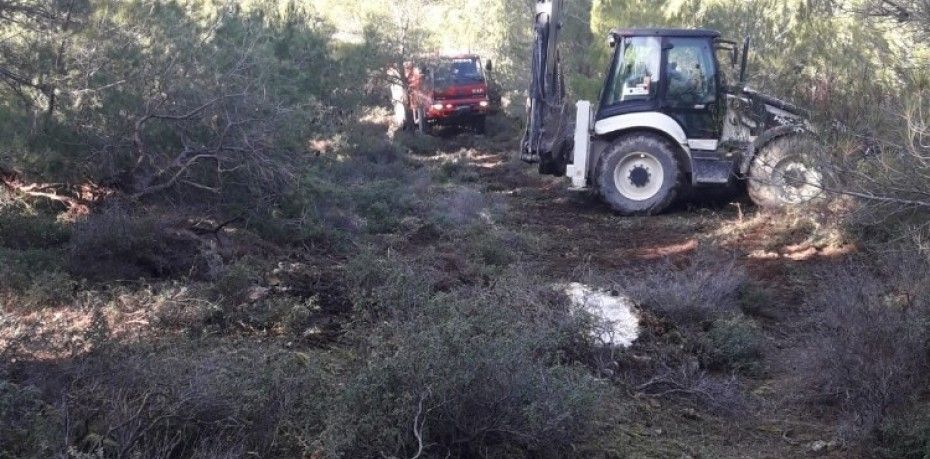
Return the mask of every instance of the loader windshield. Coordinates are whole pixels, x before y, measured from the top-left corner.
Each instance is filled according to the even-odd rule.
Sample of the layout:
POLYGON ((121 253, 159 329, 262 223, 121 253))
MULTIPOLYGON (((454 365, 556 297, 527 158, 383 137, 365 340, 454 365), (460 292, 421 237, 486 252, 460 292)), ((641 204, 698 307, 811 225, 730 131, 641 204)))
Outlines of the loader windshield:
POLYGON ((623 45, 617 52, 611 83, 607 95, 607 105, 630 101, 644 101, 653 100, 656 96, 660 77, 661 43, 660 39, 656 37, 628 37, 623 40, 623 45))

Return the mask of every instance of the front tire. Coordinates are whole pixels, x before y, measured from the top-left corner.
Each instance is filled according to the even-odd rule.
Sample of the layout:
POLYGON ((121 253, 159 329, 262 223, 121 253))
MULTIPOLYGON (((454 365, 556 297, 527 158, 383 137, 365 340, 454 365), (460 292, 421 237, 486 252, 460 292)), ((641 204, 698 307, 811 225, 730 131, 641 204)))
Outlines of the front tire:
POLYGON ((667 209, 677 197, 681 189, 684 175, 673 147, 667 141, 652 135, 640 134, 618 139, 606 150, 600 159, 596 174, 596 183, 602 199, 615 211, 624 215, 652 215, 660 213, 667 209))
POLYGON ((748 193, 753 202, 760 207, 778 209, 804 205, 818 199, 823 193, 824 177, 812 162, 812 154, 818 147, 817 143, 808 135, 793 134, 775 139, 760 149, 750 166, 747 187, 748 193))

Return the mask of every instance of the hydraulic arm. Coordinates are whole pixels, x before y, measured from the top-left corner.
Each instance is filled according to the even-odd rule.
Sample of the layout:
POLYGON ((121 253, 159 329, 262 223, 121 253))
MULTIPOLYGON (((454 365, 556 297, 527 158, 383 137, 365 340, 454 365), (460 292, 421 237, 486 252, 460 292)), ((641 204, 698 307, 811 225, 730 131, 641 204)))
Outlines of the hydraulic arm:
POLYGON ((569 146, 572 128, 565 110, 565 87, 561 70, 558 42, 564 8, 564 0, 538 0, 536 4, 535 25, 535 35, 533 49, 527 125, 522 147, 522 159, 527 162, 539 163, 541 172, 560 175, 564 174, 564 161, 560 160, 569 146))

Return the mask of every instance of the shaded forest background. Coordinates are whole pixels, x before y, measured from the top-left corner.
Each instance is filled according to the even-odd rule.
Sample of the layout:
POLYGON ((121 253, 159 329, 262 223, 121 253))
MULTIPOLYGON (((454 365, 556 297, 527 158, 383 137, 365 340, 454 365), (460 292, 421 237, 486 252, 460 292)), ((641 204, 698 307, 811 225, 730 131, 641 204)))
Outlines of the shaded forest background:
MULTIPOLYGON (((562 53, 571 98, 596 99, 609 57, 605 32, 616 26, 708 27, 736 40, 751 35, 750 86, 807 107, 823 141, 822 164, 837 184, 824 208, 800 214, 759 214, 768 232, 842 241, 858 248, 857 256, 816 272, 792 271, 785 292, 762 289, 728 253, 705 253, 632 273, 603 266, 571 266, 575 275, 629 292, 667 332, 636 352, 605 355, 590 341, 599 324, 554 294, 550 284, 565 281, 550 264, 561 243, 514 223, 473 160, 484 152, 512 156, 519 140, 530 59, 532 0, 250 0, 234 1, 0 0, 0 453, 0 457, 428 457, 661 456, 653 426, 642 428, 639 395, 689 409, 687 417, 724 430, 763 407, 824 424, 840 453, 921 458, 930 448, 927 390, 930 379, 930 63, 930 5, 921 0, 569 0, 562 53), (485 137, 424 138, 386 126, 391 67, 413 55, 438 50, 474 50, 494 61, 493 79, 504 89, 504 108, 485 137), (790 365, 805 382, 776 402, 739 385, 767 377, 761 341, 788 332, 763 330, 754 308, 768 304, 799 308, 805 318, 791 325, 805 334, 790 365)), ((505 160, 500 179, 525 172, 505 160)), ((649 226, 649 220, 617 220, 610 225, 649 226)), ((734 453, 710 448, 709 456, 734 453)))
MULTIPOLYGON (((385 102, 386 69, 408 57, 438 50, 476 50, 496 62, 494 77, 504 89, 508 114, 521 116, 525 95, 532 1, 496 0, 476 5, 468 2, 412 0, 381 5, 368 2, 100 2, 75 0, 62 2, 8 1, 2 5, 5 35, 2 60, 4 149, 2 165, 7 182, 20 180, 86 188, 82 198, 75 188, 52 198, 73 207, 114 190, 134 198, 181 191, 218 197, 253 193, 264 198, 277 194, 288 179, 286 160, 307 147, 306 138, 332 138, 346 113, 385 102)), ((924 7, 919 3, 813 1, 675 1, 643 2, 594 0, 568 3, 563 54, 571 93, 578 98, 596 99, 609 53, 603 39, 610 28, 620 25, 716 28, 731 38, 753 37, 750 86, 807 106, 824 127, 841 123, 850 131, 899 146, 913 132, 900 130, 902 120, 926 107, 928 52, 923 33, 924 7)), ((53 187, 45 186, 27 190, 49 194, 53 187)))

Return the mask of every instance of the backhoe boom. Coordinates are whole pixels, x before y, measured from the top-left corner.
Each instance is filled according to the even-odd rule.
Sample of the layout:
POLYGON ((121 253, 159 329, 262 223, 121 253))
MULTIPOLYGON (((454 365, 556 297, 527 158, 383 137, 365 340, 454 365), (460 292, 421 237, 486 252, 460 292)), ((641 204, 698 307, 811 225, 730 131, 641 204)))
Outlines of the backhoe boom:
POLYGON ((522 144, 522 159, 527 162, 540 163, 540 171, 544 173, 564 174, 564 161, 558 160, 564 152, 572 131, 571 125, 566 116, 564 108, 565 92, 558 45, 564 7, 564 0, 541 0, 536 3, 531 83, 529 97, 527 128, 522 144))

